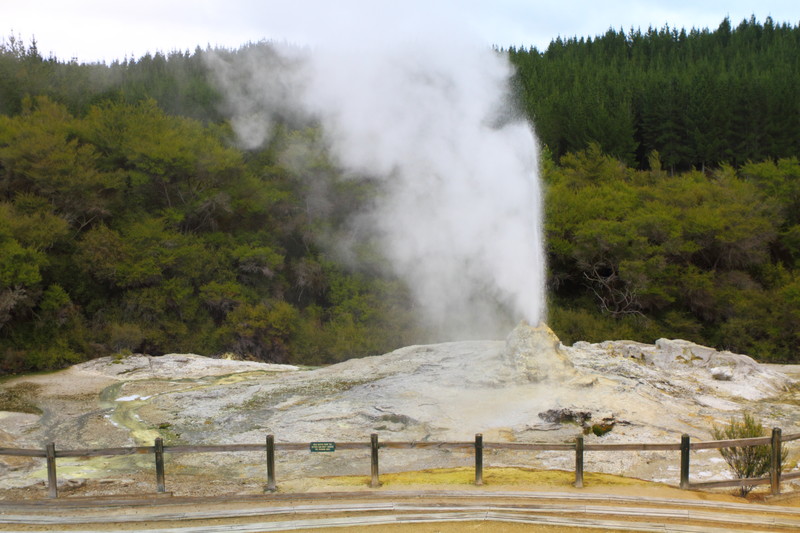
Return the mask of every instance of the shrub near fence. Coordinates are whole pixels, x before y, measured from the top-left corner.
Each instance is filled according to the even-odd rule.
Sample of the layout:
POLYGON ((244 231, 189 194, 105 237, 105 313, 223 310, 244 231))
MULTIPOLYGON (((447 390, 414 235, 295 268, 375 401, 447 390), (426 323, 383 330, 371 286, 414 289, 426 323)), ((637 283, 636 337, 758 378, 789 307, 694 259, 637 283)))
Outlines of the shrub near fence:
POLYGON ((583 487, 583 459, 586 452, 600 451, 621 452, 650 451, 680 451, 680 489, 691 489, 750 486, 770 484, 772 495, 780 494, 780 482, 800 478, 800 471, 782 475, 780 462, 782 443, 800 439, 800 433, 783 436, 780 428, 774 428, 770 437, 712 441, 691 442, 689 435, 683 435, 680 443, 641 443, 619 444, 585 443, 582 435, 577 437, 575 442, 559 444, 483 442, 482 434, 477 434, 474 441, 452 442, 423 441, 401 442, 379 442, 378 434, 372 434, 369 442, 344 442, 276 443, 273 435, 267 435, 263 444, 202 445, 187 445, 165 446, 161 438, 156 439, 153 446, 126 447, 97 449, 57 450, 54 443, 49 443, 44 450, 28 449, 0 448, 0 455, 45 458, 47 465, 47 491, 50 498, 58 498, 56 458, 111 456, 141 454, 152 454, 154 458, 157 493, 166 492, 164 454, 252 452, 264 452, 267 474, 266 491, 275 491, 277 487, 275 472, 276 452, 307 451, 333 451, 370 449, 371 467, 370 487, 379 487, 379 449, 428 449, 473 450, 475 461, 475 485, 483 485, 483 451, 487 449, 529 451, 562 451, 575 453, 575 487, 583 487), (699 450, 771 445, 772 469, 768 477, 690 483, 690 452, 699 450))

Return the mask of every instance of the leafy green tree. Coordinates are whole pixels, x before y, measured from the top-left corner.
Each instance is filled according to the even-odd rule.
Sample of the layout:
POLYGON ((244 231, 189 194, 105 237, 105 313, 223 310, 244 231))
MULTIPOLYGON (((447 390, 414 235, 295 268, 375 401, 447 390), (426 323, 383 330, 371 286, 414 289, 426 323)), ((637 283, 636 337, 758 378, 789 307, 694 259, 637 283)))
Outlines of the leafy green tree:
POLYGON ((222 330, 226 348, 242 357, 278 363, 292 362, 291 340, 298 327, 299 315, 294 307, 284 301, 266 305, 241 305, 228 314, 225 325, 222 330))
POLYGON ((32 308, 35 302, 42 278, 40 270, 45 260, 45 256, 39 252, 23 247, 14 239, 0 237, 0 256, 3 260, 0 264, 0 327, 6 326, 14 315, 24 314, 32 308))
POLYGON ((37 196, 45 199, 53 205, 57 213, 79 229, 110 216, 108 200, 109 193, 121 185, 116 174, 99 172, 96 165, 98 154, 92 146, 79 143, 74 134, 77 123, 64 107, 43 97, 34 99, 27 99, 22 114, 14 118, 0 119, 0 160, 3 170, 0 180, 0 193, 8 198, 24 194, 37 196))

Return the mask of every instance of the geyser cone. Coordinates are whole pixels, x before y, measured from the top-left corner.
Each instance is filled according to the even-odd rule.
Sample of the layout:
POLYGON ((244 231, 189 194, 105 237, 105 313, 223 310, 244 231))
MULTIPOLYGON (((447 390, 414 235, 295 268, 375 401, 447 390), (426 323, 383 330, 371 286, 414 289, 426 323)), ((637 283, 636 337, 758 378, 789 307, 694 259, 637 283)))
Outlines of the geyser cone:
POLYGON ((541 322, 536 326, 531 326, 523 320, 506 338, 505 356, 508 361, 513 364, 519 376, 531 382, 539 382, 547 380, 564 380, 574 377, 576 373, 573 365, 562 348, 562 344, 556 335, 545 323, 541 322))

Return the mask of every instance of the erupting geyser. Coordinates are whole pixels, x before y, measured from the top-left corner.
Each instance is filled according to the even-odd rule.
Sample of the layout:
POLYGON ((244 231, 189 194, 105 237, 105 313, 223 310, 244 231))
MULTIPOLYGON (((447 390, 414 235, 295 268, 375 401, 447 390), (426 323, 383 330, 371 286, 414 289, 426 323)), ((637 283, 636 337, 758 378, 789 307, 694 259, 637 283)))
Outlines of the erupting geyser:
POLYGON ((481 337, 503 335, 521 318, 535 325, 544 319, 544 266, 537 143, 531 128, 513 106, 509 85, 512 70, 505 55, 450 28, 432 24, 436 32, 423 35, 403 28, 367 35, 358 28, 342 31, 307 50, 277 45, 250 48, 232 56, 211 56, 211 63, 226 94, 235 127, 244 144, 256 147, 268 139, 275 114, 312 119, 321 125, 325 146, 345 173, 378 181, 381 191, 368 212, 352 214, 349 242, 336 242, 339 251, 365 239, 377 239, 392 269, 409 284, 425 323, 439 327, 446 337, 481 337))

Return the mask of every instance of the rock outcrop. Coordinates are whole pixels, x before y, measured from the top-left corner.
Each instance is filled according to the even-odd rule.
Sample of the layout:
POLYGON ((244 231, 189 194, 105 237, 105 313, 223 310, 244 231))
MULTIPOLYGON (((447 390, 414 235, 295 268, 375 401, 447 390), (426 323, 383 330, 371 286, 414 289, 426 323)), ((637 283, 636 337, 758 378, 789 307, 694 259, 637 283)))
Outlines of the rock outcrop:
MULTIPOLYGON (((570 442, 579 434, 606 442, 676 442, 684 432, 699 440, 711 439, 711 424, 721 424, 746 409, 762 419, 766 427, 779 426, 787 433, 800 431, 800 402, 791 378, 743 355, 721 352, 684 341, 662 339, 651 345, 627 341, 563 345, 546 326, 519 325, 505 341, 470 341, 406 347, 384 355, 356 359, 314 370, 292 367, 217 360, 192 355, 142 356, 97 359, 56 375, 22 377, 1 386, 8 387, 26 380, 42 382, 42 396, 35 401, 44 414, 22 428, 3 423, 15 417, 0 417, 0 432, 7 447, 42 447, 51 440, 64 448, 94 448, 150 444, 159 435, 169 444, 259 443, 270 433, 280 442, 367 441, 374 431, 385 441, 465 441, 482 432, 485 441, 570 442)), ((590 469, 676 482, 675 454, 639 453, 617 454, 593 453, 590 469)), ((353 469, 348 455, 292 454, 281 457, 282 476, 342 473, 353 469)), ((381 461, 383 471, 470 464, 471 455, 443 452, 389 453, 381 461)), ((492 458, 493 464, 517 464, 538 468, 570 468, 574 458, 567 454, 503 454, 492 458)), ((187 473, 223 464, 231 470, 247 467, 214 454, 181 456, 175 459, 187 473)), ((110 477, 107 468, 132 468, 132 459, 80 460, 80 475, 110 477)), ((693 458, 695 480, 722 474, 725 465, 712 453, 693 458)), ((1 483, 24 483, 42 479, 42 472, 18 468, 4 471, 1 483)))
POLYGON ((506 341, 505 356, 514 368, 515 378, 535 382, 541 382, 547 380, 554 382, 565 382, 575 375, 574 367, 564 351, 561 342, 552 330, 543 323, 533 327, 523 322, 510 333, 506 341))
POLYGON ((679 377, 683 380, 696 381, 699 386, 727 396, 734 396, 748 400, 757 400, 774 396, 786 391, 791 381, 785 375, 757 362, 748 356, 725 351, 719 352, 711 348, 683 340, 658 339, 653 346, 631 341, 607 341, 596 344, 577 342, 571 349, 574 357, 582 358, 581 351, 593 354, 600 358, 619 356, 637 361, 649 368, 662 370, 667 376, 679 377))

